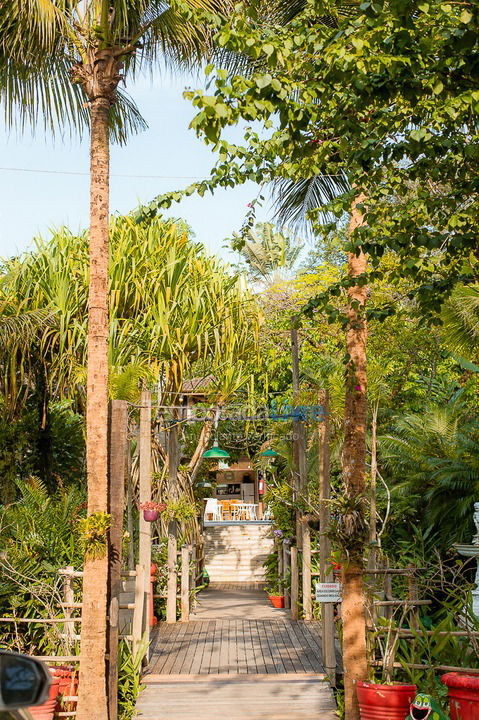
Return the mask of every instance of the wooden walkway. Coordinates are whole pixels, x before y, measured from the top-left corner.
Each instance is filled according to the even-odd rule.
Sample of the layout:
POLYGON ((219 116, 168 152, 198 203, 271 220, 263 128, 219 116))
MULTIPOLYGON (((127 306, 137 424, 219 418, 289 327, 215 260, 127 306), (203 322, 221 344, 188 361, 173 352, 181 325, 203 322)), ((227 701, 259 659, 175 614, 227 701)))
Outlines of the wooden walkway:
POLYGON ((320 642, 317 623, 295 622, 284 619, 280 621, 262 620, 213 620, 161 626, 154 639, 149 674, 154 675, 183 674, 246 674, 323 673, 320 642))
POLYGON ((209 720, 219 713, 225 713, 229 720, 288 720, 292 717, 298 720, 336 720, 335 701, 323 671, 319 622, 290 621, 286 612, 272 610, 264 593, 257 588, 212 588, 201 594, 200 604, 191 622, 168 625, 162 623, 153 631, 149 668, 142 681, 147 687, 140 695, 137 707, 137 720, 209 720))

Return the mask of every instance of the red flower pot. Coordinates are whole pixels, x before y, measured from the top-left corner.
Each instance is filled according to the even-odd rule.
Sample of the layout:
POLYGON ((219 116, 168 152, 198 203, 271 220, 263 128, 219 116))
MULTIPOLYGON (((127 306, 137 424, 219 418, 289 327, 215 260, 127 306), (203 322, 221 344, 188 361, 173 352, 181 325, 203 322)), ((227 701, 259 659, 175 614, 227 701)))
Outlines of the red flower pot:
POLYGON ((31 715, 34 720, 53 720, 55 709, 59 692, 60 677, 56 677, 52 675, 52 680, 49 692, 48 700, 41 705, 28 708, 31 715))
POLYGON ((269 599, 274 608, 284 608, 284 596, 280 596, 268 595, 269 599))
POLYGON ((60 696, 57 700, 55 708, 55 712, 68 711, 74 711, 76 707, 76 701, 64 701, 63 697, 77 696, 78 692, 78 672, 71 666, 57 666, 49 669, 53 677, 59 677, 59 692, 60 696))
POLYGON ((448 687, 448 693, 450 705, 450 712, 451 720, 477 720, 479 717, 479 675, 471 675, 453 672, 442 675, 441 681, 448 687))
POLYGON ((413 701, 417 691, 416 685, 383 685, 357 681, 357 693, 360 710, 361 720, 405 720, 409 712, 411 702, 413 701))
POLYGON ((143 510, 143 516, 145 521, 148 522, 153 522, 157 520, 158 518, 158 510, 143 510))

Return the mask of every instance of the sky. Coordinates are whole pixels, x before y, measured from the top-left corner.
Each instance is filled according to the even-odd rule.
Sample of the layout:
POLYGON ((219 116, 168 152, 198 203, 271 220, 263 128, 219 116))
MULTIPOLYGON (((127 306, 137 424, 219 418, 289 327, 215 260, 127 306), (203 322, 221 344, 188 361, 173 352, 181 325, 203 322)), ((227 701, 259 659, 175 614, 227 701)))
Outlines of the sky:
MULTIPOLYGON (((54 139, 40 130, 32 137, 30 130, 20 137, 15 130, 8 132, 0 120, 0 257, 6 257, 28 250, 35 235, 48 236, 52 229, 65 224, 74 232, 88 226, 89 196, 89 153, 88 140, 54 139)), ((202 78, 173 78, 168 75, 151 79, 141 79, 126 90, 132 95, 149 126, 148 130, 130 139, 126 146, 111 146, 111 212, 127 213, 141 202, 149 202, 158 194, 188 186, 194 179, 206 178, 216 158, 188 126, 195 113, 193 106, 181 96, 185 87, 201 87, 202 78), (163 176, 162 178, 126 177, 120 176, 163 176)), ((258 194, 258 186, 250 184, 216 192, 214 196, 191 196, 169 210, 168 215, 183 218, 190 224, 198 240, 209 250, 231 260, 234 256, 223 248, 225 240, 241 227, 249 203, 258 194)), ((257 213, 258 220, 270 220, 271 211, 266 206, 257 213)), ((233 139, 242 140, 239 129, 233 139)))

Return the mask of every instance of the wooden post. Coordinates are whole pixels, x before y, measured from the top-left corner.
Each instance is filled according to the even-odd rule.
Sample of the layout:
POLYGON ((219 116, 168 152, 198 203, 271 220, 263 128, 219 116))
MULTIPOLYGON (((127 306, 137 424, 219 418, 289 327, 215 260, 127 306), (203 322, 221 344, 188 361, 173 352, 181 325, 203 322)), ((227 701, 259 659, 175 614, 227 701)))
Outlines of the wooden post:
MULTIPOLYGON (((65 573, 63 576, 63 600, 65 604, 64 609, 64 614, 65 618, 71 618, 71 611, 70 607, 74 601, 74 594, 72 586, 72 575, 66 573, 73 573, 75 567, 71 566, 67 566, 65 569, 65 573)), ((74 642, 74 638, 75 630, 74 623, 70 622, 66 622, 64 626, 64 631, 66 638, 67 653, 70 654, 72 650, 72 646, 74 642)))
POLYGON ((312 600, 311 567, 311 546, 310 529, 306 518, 302 518, 302 584, 303 606, 303 615, 305 620, 310 621, 312 618, 312 600))
POLYGON ((412 604, 412 608, 410 616, 410 626, 415 630, 419 630, 419 615, 418 606, 413 604, 419 599, 417 580, 415 574, 415 569, 413 565, 408 568, 411 571, 408 575, 408 598, 412 604))
POLYGON ((181 550, 181 622, 189 622, 190 598, 190 570, 189 566, 190 562, 190 548, 187 546, 183 546, 181 550))
POLYGON ((298 556, 298 550, 296 546, 291 546, 291 620, 298 620, 298 616, 299 610, 298 606, 299 598, 299 579, 298 556))
POLYGON ((378 402, 373 409, 372 415, 371 432, 371 465, 370 502, 370 524, 369 539, 370 545, 368 559, 368 570, 376 570, 377 566, 378 543, 377 542, 377 450, 377 428, 378 402))
MULTIPOLYGON (((294 474, 293 478, 294 498, 296 501, 307 486, 306 436, 306 431, 303 419, 295 419, 292 424, 293 436, 293 460, 294 474)), ((299 350, 299 342, 297 326, 298 319, 297 316, 292 316, 291 322, 292 375, 293 405, 296 408, 300 402, 300 391, 299 350)), ((296 514, 296 536, 298 548, 301 549, 302 538, 301 527, 301 519, 298 512, 296 514)))
POLYGON ((109 588, 108 685, 109 720, 117 720, 118 708, 118 654, 119 632, 119 608, 121 588, 123 525, 125 474, 125 467, 127 443, 127 406, 125 401, 115 400, 110 402, 109 433, 109 511, 111 516, 110 543, 109 588))
POLYGON ((135 566, 134 532, 133 507, 131 487, 131 469, 132 465, 131 450, 131 446, 129 442, 127 442, 127 480, 126 484, 127 494, 127 527, 129 535, 128 552, 128 570, 134 570, 135 566))
POLYGON ((145 575, 146 575, 144 568, 141 564, 136 564, 135 594, 133 618, 132 629, 132 634, 133 656, 135 657, 138 651, 143 635, 144 615, 145 611, 144 596, 145 575))
MULTIPOLYGON (((330 492, 330 446, 329 409, 329 395, 327 390, 320 390, 318 400, 324 411, 323 419, 319 424, 318 432, 319 436, 319 474, 320 496, 320 529, 321 533, 320 546, 320 582, 332 582, 333 578, 332 568, 329 562, 331 550, 330 542, 327 534, 330 524, 330 508, 329 504, 330 492)), ((331 682, 335 685, 336 665, 335 640, 334 607, 333 603, 323 603, 321 607, 322 625, 322 647, 325 670, 331 682)))
POLYGON ((284 593, 283 570, 283 548, 282 541, 279 540, 275 542, 277 549, 277 565, 278 583, 278 587, 279 595, 282 595, 284 593))
MULTIPOLYGON (((139 497, 140 503, 151 501, 151 393, 147 390, 142 390, 141 397, 139 441, 139 497)), ((144 603, 145 607, 143 615, 143 632, 149 628, 149 607, 151 552, 151 523, 145 521, 140 511, 139 524, 139 564, 143 566, 144 572, 144 603)))
POLYGON ((191 561, 190 584, 190 588, 195 590, 197 586, 198 565, 197 556, 197 542, 195 541, 192 546, 191 551, 191 561))
POLYGON ((289 557, 288 545, 283 541, 282 545, 283 563, 283 576, 284 598, 284 605, 285 609, 289 609, 291 607, 290 590, 288 586, 287 580, 287 576, 288 570, 290 566, 289 557))
POLYGON ((167 594, 166 617, 166 623, 176 623, 177 588, 177 575, 176 571, 177 551, 177 540, 175 536, 169 533, 168 538, 167 579, 167 594))

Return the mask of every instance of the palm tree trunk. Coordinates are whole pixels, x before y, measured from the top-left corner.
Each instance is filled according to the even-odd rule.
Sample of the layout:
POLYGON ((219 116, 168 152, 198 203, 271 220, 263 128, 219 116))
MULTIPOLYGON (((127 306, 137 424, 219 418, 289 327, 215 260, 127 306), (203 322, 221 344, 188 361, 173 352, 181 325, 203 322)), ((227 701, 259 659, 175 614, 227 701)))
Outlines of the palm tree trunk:
MULTIPOLYGON (((348 290, 348 321, 346 333, 346 349, 348 357, 345 405, 345 434, 342 459, 345 492, 348 497, 355 497, 364 494, 366 486, 366 416, 367 410, 366 387, 366 353, 367 329, 364 311, 367 295, 367 287, 356 285, 348 290)), ((346 720, 359 720, 359 711, 356 692, 356 682, 367 678, 365 599, 363 585, 363 573, 361 552, 343 559, 343 590, 342 607, 343 629, 343 653, 346 720)), ((358 254, 348 252, 348 273, 351 278, 356 278, 366 272, 366 257, 361 249, 358 254)), ((353 204, 349 230, 350 234, 364 222, 363 216, 356 206, 365 200, 364 195, 359 195, 353 204)))
MULTIPOLYGON (((109 116, 110 101, 104 97, 96 97, 91 104, 91 174, 90 197, 90 261, 87 399, 87 464, 88 486, 88 513, 106 513, 108 509, 108 298, 109 224, 109 116)), ((101 557, 91 558, 86 555, 84 567, 81 643, 81 655, 77 720, 108 720, 106 676, 108 566, 108 551, 101 557)))

